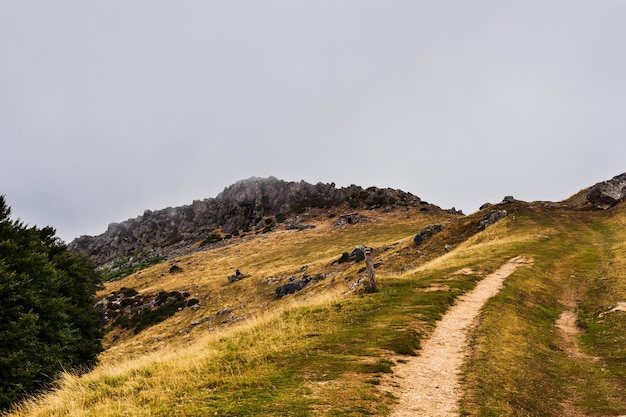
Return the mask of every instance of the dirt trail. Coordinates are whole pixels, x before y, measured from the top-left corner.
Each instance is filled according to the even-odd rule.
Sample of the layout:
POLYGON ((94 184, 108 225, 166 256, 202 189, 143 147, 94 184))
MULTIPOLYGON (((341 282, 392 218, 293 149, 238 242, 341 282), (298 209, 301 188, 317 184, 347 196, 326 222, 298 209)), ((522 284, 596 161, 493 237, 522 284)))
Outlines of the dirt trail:
POLYGON ((532 262, 520 256, 512 259, 479 282, 475 289, 459 298, 440 321, 429 339, 424 341, 420 355, 403 364, 398 364, 394 369, 393 391, 400 401, 390 416, 395 417, 445 417, 459 416, 458 402, 462 394, 459 378, 459 374, 468 351, 468 334, 475 326, 477 317, 481 309, 488 299, 497 294, 503 286, 504 279, 514 272, 517 267, 531 263, 532 262))
POLYGON ((581 351, 578 345, 576 338, 581 332, 580 328, 576 325, 577 319, 577 314, 571 310, 564 310, 556 322, 557 331, 558 330, 562 340, 561 344, 564 351, 568 356, 576 358, 581 358, 594 361, 598 361, 599 359, 581 351))
MULTIPOLYGON (((577 325, 577 315, 574 310, 576 305, 575 298, 575 294, 570 294, 563 301, 567 308, 562 313, 555 323, 559 338, 559 346, 567 356, 575 360, 596 362, 600 359, 582 352, 578 344, 577 337, 582 331, 577 325)), ((581 410, 575 406, 576 394, 575 392, 561 404, 565 414, 569 417, 586 417, 587 415, 581 410)))

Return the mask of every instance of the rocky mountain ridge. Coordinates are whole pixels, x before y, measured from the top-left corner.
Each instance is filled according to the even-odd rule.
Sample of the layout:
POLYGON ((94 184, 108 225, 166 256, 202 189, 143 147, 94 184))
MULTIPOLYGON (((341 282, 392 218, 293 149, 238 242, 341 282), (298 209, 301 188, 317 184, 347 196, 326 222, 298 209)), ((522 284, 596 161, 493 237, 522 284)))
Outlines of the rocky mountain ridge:
POLYGON ((355 185, 339 189, 333 184, 282 181, 273 177, 265 178, 253 177, 236 183, 226 188, 217 197, 193 201, 190 205, 154 211, 146 210, 141 216, 119 223, 112 223, 104 233, 98 236, 82 236, 69 243, 70 249, 85 253, 99 265, 126 262, 131 258, 136 263, 173 254, 180 254, 190 250, 192 245, 214 244, 228 237, 254 232, 269 231, 279 223, 287 223, 289 228, 307 228, 302 222, 302 215, 313 209, 328 209, 343 205, 350 210, 366 210, 412 206, 424 211, 443 209, 426 202, 414 195, 400 190, 371 187, 366 189, 355 185))
MULTIPOLYGON (((206 244, 215 244, 233 236, 271 231, 280 223, 285 223, 287 228, 304 229, 311 226, 304 223, 307 213, 314 209, 330 209, 342 206, 347 210, 357 210, 392 209, 400 207, 418 207, 423 211, 444 211, 440 207, 423 201, 413 194, 396 189, 371 187, 366 189, 355 185, 338 189, 334 184, 283 181, 273 177, 265 178, 252 177, 238 182, 226 188, 217 197, 193 201, 190 205, 153 211, 147 210, 140 216, 120 223, 112 223, 104 233, 98 236, 81 236, 69 244, 69 248, 86 254, 99 265, 109 270, 116 267, 145 264, 151 260, 158 260, 203 249, 206 244)), ((581 210, 607 209, 623 201, 626 197, 626 172, 607 181, 602 181, 576 194, 564 202, 551 204, 581 210)), ((464 214, 452 208, 446 212, 458 215, 464 214)), ((480 210, 489 207, 488 202, 480 210)))

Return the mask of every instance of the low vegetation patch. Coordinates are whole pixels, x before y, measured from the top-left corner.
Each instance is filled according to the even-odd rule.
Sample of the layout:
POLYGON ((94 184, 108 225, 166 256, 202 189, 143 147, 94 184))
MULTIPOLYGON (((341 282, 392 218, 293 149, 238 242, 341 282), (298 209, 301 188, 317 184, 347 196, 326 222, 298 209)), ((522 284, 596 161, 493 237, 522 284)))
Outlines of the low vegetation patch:
POLYGON ((163 261, 164 257, 151 257, 139 262, 133 262, 133 257, 127 257, 117 262, 111 267, 102 272, 103 282, 115 281, 141 270, 145 269, 151 266, 159 263, 163 261))
MULTIPOLYGON (((626 349, 624 311, 605 313, 610 305, 626 299, 626 245, 623 238, 626 214, 556 211, 511 202, 506 208, 508 216, 478 232, 481 215, 451 221, 443 230, 417 247, 411 239, 428 224, 440 224, 447 219, 422 213, 391 213, 387 219, 332 227, 332 220, 308 230, 279 230, 179 260, 182 271, 169 274, 170 262, 107 285, 132 298, 164 288, 191 291, 199 304, 192 310, 187 299, 175 299, 162 313, 180 312, 164 320, 144 315, 152 325, 125 341, 121 338, 103 357, 116 359, 83 376, 66 375, 55 392, 11 415, 158 416, 332 416, 389 415, 397 400, 384 381, 393 374, 395 366, 419 354, 422 342, 457 298, 475 287, 478 281, 516 255, 535 259, 533 265, 518 270, 506 280, 501 292, 487 302, 471 341, 472 353, 462 376, 467 390, 460 407, 464 416, 506 416, 625 415, 626 349), (350 290, 363 275, 361 262, 338 262, 343 251, 365 244, 373 246, 379 291, 350 290), (568 357, 554 323, 566 308, 577 312, 582 333, 577 339, 583 352, 599 360, 568 357), (316 279, 300 291, 277 297, 275 290, 292 276, 305 273, 316 279), (224 310, 235 320, 201 322, 202 318, 215 316, 224 310), (240 267, 249 277, 231 282, 225 278, 240 267), (455 245, 447 254, 444 245, 455 245), (190 329, 180 336, 181 327, 190 329)), ((134 331, 142 325, 140 314, 127 316, 123 325, 134 331)))
POLYGON ((136 289, 123 287, 118 292, 114 292, 96 304, 96 308, 103 312, 105 322, 108 324, 107 328, 120 327, 124 329, 131 330, 136 334, 153 325, 161 322, 187 307, 190 294, 186 292, 171 291, 171 292, 162 291, 155 295, 140 295, 136 289))

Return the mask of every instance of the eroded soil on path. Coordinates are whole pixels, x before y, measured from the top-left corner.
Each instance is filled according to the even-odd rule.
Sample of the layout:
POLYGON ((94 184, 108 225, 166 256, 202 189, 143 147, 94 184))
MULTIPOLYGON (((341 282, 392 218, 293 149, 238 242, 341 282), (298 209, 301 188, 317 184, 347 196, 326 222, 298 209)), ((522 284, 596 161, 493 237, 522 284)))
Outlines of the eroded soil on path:
POLYGON ((438 417, 459 416, 458 403, 462 394, 459 377, 461 369, 469 350, 468 335, 477 323, 478 314, 488 299, 497 294, 503 286, 504 280, 520 266, 530 264, 531 261, 522 257, 517 257, 510 260, 493 273, 487 276, 470 292, 460 297, 439 322, 431 336, 423 343, 420 355, 396 366, 388 388, 395 395, 399 398, 399 402, 391 414, 392 417, 412 417, 419 416, 438 417))
POLYGON ((572 310, 564 310, 556 322, 556 327, 559 333, 561 340, 561 347, 566 354, 570 357, 579 358, 595 361, 599 360, 599 358, 594 357, 585 353, 580 350, 576 337, 581 333, 581 329, 577 325, 577 314, 572 310))

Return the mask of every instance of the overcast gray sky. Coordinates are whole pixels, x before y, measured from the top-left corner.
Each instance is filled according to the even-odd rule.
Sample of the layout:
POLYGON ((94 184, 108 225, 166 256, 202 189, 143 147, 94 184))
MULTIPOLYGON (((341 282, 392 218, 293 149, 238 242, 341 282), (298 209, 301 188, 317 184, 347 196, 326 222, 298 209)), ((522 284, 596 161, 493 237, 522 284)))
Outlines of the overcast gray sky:
POLYGON ((507 194, 523 200, 562 200, 583 188, 626 171, 626 0, 573 1, 319 0, 312 1, 74 0, 0 0, 0 194, 5 194, 15 218, 42 227, 50 224, 67 243, 78 236, 102 234, 109 223, 124 221, 148 210, 190 204, 193 200, 213 197, 240 178, 273 176, 286 180, 399 188, 445 208, 455 207, 469 214, 485 202, 499 202, 507 194))

